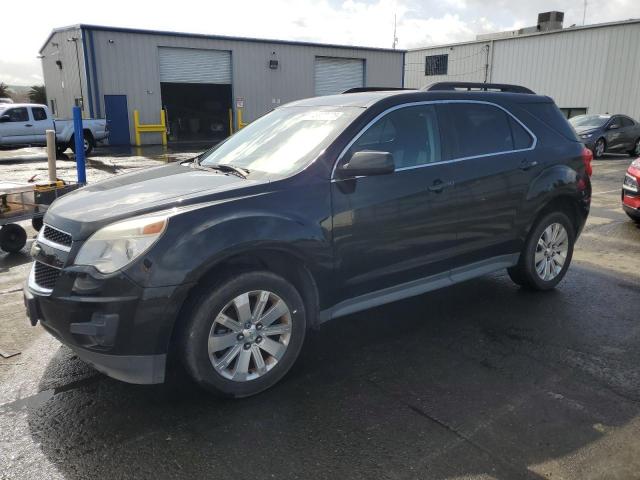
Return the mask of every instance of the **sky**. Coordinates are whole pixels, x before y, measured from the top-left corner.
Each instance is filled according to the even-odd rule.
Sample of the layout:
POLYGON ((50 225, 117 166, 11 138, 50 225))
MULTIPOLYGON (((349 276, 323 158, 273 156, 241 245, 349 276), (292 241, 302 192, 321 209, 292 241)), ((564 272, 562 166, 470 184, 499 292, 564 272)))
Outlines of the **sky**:
MULTIPOLYGON (((42 84, 42 70, 37 56, 40 48, 53 28, 81 23, 208 34, 319 42, 391 48, 393 40, 394 14, 397 19, 398 48, 412 48, 474 39, 476 34, 515 29, 536 24, 538 13, 553 10, 565 11, 564 25, 582 24, 584 0, 300 0, 181 0, 177 3, 128 0, 111 0, 104 2, 81 0, 58 0, 53 3, 35 0, 28 4, 28 9, 20 2, 10 1, 3 5, 0 26, 0 81, 10 85, 27 85, 42 84)), ((587 0, 586 24, 606 22, 640 17, 640 0, 587 0)))

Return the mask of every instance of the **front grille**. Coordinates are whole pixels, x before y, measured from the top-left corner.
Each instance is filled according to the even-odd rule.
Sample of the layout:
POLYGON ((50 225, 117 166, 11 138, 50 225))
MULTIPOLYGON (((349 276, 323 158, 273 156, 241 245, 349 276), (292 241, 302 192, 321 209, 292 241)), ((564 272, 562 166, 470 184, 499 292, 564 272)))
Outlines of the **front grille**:
POLYGON ((61 231, 49 226, 50 225, 45 225, 44 228, 43 237, 51 242, 70 247, 72 243, 72 239, 71 235, 61 231))
POLYGON ((36 261, 34 267, 34 272, 35 282, 39 287, 51 290, 55 285, 55 283, 60 273, 60 270, 40 262, 36 261))

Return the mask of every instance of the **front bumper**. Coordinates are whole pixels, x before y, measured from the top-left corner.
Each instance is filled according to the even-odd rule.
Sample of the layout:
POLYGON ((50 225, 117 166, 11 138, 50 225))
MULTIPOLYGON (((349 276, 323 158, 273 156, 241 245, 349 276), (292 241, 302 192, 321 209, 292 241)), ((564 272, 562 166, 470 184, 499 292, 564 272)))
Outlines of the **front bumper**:
POLYGON ((636 194, 630 194, 623 187, 621 197, 622 195, 622 205, 623 209, 627 214, 635 219, 640 219, 640 195, 636 194))
POLYGON ((130 383, 147 384, 160 383, 164 381, 168 349, 173 328, 180 308, 188 290, 188 286, 177 286, 150 288, 142 288, 121 273, 111 277, 93 281, 96 287, 89 293, 77 293, 75 280, 85 274, 75 271, 67 271, 63 269, 52 291, 46 295, 32 282, 33 274, 24 289, 24 301, 31 324, 35 325, 39 322, 45 330, 69 347, 82 359, 110 377, 130 383))

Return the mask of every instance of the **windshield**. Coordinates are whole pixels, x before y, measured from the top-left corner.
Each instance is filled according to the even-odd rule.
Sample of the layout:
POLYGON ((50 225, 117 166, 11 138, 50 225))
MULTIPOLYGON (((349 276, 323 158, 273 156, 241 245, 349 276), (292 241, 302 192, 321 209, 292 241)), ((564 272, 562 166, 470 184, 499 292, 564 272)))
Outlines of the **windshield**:
POLYGON ((283 107, 275 110, 253 122, 213 149, 203 154, 199 162, 204 166, 221 165, 228 165, 249 170, 278 174, 288 174, 303 169, 320 154, 344 129, 344 128, 364 110, 356 107, 316 107, 283 107))
POLYGON ((570 124, 574 127, 591 127, 596 128, 601 127, 612 117, 609 115, 578 115, 569 119, 570 124))

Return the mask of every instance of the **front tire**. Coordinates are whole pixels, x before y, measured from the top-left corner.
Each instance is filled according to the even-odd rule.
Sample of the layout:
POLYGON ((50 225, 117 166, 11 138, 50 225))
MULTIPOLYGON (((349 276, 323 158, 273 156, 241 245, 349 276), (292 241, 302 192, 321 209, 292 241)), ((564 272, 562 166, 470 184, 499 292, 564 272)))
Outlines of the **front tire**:
POLYGON ((306 333, 306 312, 301 296, 294 286, 282 277, 266 271, 253 271, 232 276, 208 291, 205 287, 188 303, 185 313, 186 323, 181 337, 180 346, 182 360, 187 370, 194 380, 207 390, 227 396, 238 398, 254 395, 274 386, 289 370, 299 355, 306 333))
MULTIPOLYGON (((83 145, 85 157, 91 154, 95 145, 95 142, 91 134, 87 132, 84 132, 83 137, 83 145)), ((76 153, 76 148, 75 139, 76 138, 72 137, 69 142, 69 146, 74 153, 76 153)))
POLYGON ((606 151, 606 142, 603 138, 599 138, 596 142, 594 146, 593 154, 595 159, 599 159, 603 156, 606 151))
POLYGON ((633 157, 640 157, 640 138, 638 138, 635 143, 634 146, 634 148, 628 151, 628 154, 633 157))
POLYGON ((5 224, 0 230, 0 249, 9 253, 18 253, 26 245, 27 235, 26 231, 19 224, 5 224))
POLYGON ((552 212, 542 217, 534 226, 528 236, 517 265, 508 269, 511 279, 517 284, 531 289, 544 291, 552 289, 563 279, 570 264, 572 257, 575 240, 575 234, 573 226, 566 214, 562 212, 552 212))

